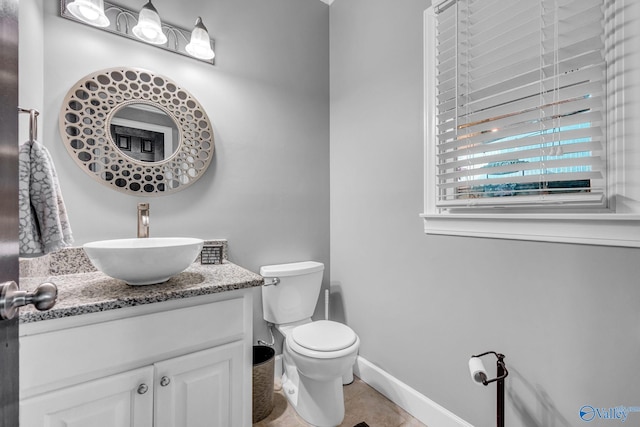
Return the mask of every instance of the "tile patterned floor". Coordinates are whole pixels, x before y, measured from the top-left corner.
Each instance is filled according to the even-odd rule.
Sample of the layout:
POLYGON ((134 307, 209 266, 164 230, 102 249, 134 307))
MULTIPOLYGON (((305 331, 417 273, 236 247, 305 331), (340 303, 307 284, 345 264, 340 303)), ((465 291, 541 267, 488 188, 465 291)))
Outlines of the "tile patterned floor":
MULTIPOLYGON (((363 421, 371 427, 427 427, 397 406, 364 382, 355 376, 354 382, 344 387, 345 405, 345 418, 340 427, 352 427, 363 421)), ((288 405, 285 397, 282 393, 280 385, 276 382, 276 393, 274 393, 274 400, 275 406, 273 412, 266 418, 252 426, 256 427, 310 427, 307 423, 300 418, 292 407, 288 405)))

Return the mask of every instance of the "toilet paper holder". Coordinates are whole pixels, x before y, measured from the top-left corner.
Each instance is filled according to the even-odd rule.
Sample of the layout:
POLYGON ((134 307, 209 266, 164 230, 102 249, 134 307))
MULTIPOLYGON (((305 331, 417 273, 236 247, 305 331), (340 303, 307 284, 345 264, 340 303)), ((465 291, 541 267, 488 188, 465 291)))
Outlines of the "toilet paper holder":
POLYGON ((485 386, 493 382, 497 382, 497 403, 496 417, 497 427, 504 427, 504 394, 505 388, 504 380, 508 375, 508 371, 504 362, 505 355, 494 351, 490 351, 476 355, 472 355, 469 361, 469 368, 471 373, 472 379, 476 382, 485 386), (497 373, 495 378, 487 379, 486 371, 482 362, 479 358, 488 354, 492 354, 496 356, 497 360, 497 373))
POLYGON ((480 380, 481 383, 486 386, 493 382, 504 380, 508 375, 508 371, 504 362, 505 355, 498 353, 494 351, 490 351, 477 355, 471 355, 472 359, 475 358, 479 358, 486 355, 491 354, 495 355, 497 359, 497 375, 495 378, 488 380, 485 372, 479 372, 480 380))

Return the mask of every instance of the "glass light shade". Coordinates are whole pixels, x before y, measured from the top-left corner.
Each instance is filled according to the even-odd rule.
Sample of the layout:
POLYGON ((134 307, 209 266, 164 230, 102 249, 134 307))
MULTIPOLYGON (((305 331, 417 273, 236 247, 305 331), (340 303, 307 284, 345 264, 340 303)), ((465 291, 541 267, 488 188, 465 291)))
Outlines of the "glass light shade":
POLYGON ((153 6, 150 0, 140 11, 137 25, 132 28, 132 31, 136 37, 146 42, 154 44, 163 44, 167 42, 167 36, 162 32, 160 16, 154 6, 153 6))
POLYGON ((67 10, 76 18, 90 25, 98 27, 106 27, 110 25, 110 22, 105 13, 103 0, 75 0, 66 6, 67 10))
POLYGON ((191 35, 190 43, 185 46, 185 49, 190 55, 199 59, 209 60, 214 58, 215 54, 211 47, 210 37, 206 28, 202 22, 202 20, 199 16, 191 35))

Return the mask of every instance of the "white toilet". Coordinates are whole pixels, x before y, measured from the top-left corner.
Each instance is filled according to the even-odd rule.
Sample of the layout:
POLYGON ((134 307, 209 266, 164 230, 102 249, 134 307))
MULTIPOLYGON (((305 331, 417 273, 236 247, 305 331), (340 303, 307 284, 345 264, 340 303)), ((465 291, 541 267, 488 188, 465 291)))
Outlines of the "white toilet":
POLYGON ((353 380, 352 372, 360 342, 358 337, 352 329, 341 323, 326 320, 312 321, 311 317, 314 312, 320 291, 324 267, 322 263, 309 261, 303 262, 265 266, 261 267, 260 275, 264 277, 266 286, 262 286, 262 295, 264 318, 267 322, 273 323, 285 338, 283 349, 283 360, 284 366, 282 380, 283 390, 289 402, 306 422, 318 427, 336 427, 344 420, 344 410, 343 383, 349 383, 353 380))

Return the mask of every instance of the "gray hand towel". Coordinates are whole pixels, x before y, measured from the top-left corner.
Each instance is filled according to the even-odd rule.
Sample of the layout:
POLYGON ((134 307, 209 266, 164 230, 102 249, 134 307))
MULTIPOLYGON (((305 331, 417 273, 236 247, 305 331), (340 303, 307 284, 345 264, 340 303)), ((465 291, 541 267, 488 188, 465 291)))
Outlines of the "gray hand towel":
POLYGON ((46 147, 36 141, 28 141, 21 146, 19 153, 19 230, 20 256, 35 256, 45 254, 71 245, 73 238, 53 161, 46 147))

